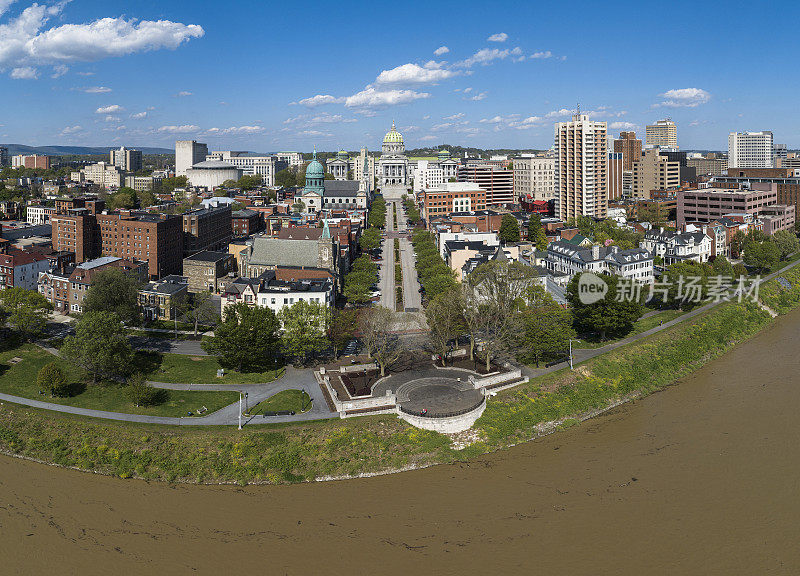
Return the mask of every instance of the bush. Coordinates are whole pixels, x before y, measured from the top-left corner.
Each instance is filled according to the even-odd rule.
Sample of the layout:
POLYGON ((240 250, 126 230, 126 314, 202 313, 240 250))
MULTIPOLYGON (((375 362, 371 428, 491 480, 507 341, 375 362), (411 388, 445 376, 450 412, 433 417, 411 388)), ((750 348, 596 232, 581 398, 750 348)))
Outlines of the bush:
POLYGON ((40 389, 49 392, 51 396, 60 396, 65 392, 68 383, 65 375, 55 362, 51 362, 42 367, 39 372, 37 378, 37 384, 40 389))
POLYGON ((166 391, 154 388, 147 382, 143 374, 137 373, 129 379, 125 391, 127 396, 135 406, 151 406, 163 403, 166 395, 166 391))

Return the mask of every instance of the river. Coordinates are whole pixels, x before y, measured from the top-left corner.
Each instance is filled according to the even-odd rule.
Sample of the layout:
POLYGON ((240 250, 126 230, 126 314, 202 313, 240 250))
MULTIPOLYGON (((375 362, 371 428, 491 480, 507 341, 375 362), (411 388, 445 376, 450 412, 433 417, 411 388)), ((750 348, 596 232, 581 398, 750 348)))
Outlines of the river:
POLYGON ((102 477, 0 456, 0 574, 230 574, 236 572, 271 574, 534 574, 800 574, 800 458, 800 392, 798 388, 800 311, 778 320, 763 333, 666 390, 558 434, 466 463, 367 479, 275 487, 173 486, 102 477))

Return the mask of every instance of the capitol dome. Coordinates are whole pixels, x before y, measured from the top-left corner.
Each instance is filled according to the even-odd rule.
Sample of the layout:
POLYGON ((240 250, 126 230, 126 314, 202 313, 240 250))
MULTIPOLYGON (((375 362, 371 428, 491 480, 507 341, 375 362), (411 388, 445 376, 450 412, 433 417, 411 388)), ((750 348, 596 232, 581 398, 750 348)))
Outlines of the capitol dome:
POLYGON ((393 121, 392 125, 391 130, 387 132, 383 141, 384 144, 404 144, 403 137, 395 128, 395 124, 393 121))

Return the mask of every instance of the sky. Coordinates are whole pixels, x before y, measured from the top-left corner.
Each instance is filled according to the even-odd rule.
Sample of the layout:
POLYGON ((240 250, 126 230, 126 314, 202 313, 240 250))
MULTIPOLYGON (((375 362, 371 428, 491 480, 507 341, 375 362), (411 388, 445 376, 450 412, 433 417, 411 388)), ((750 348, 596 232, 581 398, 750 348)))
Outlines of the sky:
POLYGON ((800 46, 795 30, 800 4, 772 1, 768 9, 751 2, 594 2, 494 4, 469 0, 426 2, 304 2, 143 0, 122 3, 79 0, 33 3, 28 0, 0 0, 0 142, 32 145, 147 146, 173 147, 175 139, 197 139, 211 148, 260 151, 377 148, 394 120, 408 148, 446 144, 490 148, 550 148, 554 122, 567 120, 578 106, 593 119, 608 122, 610 134, 632 129, 644 135, 644 125, 669 116, 678 124, 679 145, 684 149, 726 149, 730 131, 773 130, 776 142, 800 149, 800 118, 796 105, 799 83, 795 54, 800 46))

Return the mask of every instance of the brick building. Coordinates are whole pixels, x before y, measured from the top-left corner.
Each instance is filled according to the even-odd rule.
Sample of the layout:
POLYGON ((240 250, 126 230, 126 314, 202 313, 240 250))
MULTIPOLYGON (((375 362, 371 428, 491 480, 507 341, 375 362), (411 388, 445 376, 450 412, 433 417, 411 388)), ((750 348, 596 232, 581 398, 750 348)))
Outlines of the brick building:
POLYGON ((182 215, 183 237, 183 255, 187 256, 205 250, 216 250, 225 249, 232 236, 232 211, 230 206, 218 205, 192 210, 182 215))
POLYGON ((449 182, 437 187, 427 189, 421 194, 422 206, 422 217, 429 222, 432 217, 441 216, 446 216, 454 213, 484 210, 487 204, 487 191, 476 184, 469 182, 461 182, 453 183, 449 182))
POLYGON ((471 183, 485 191, 485 205, 496 205, 500 206, 515 203, 514 190, 514 171, 489 164, 472 164, 465 166, 459 166, 457 174, 458 183, 471 183))
POLYGON ((264 229, 264 220, 263 213, 259 211, 248 209, 245 209, 233 212, 231 217, 233 237, 238 238, 248 236, 258 232, 264 229))
POLYGON ((231 254, 226 252, 202 251, 183 259, 183 274, 187 279, 189 292, 195 293, 202 292, 217 293, 221 287, 221 280, 236 270, 236 258, 231 254))

